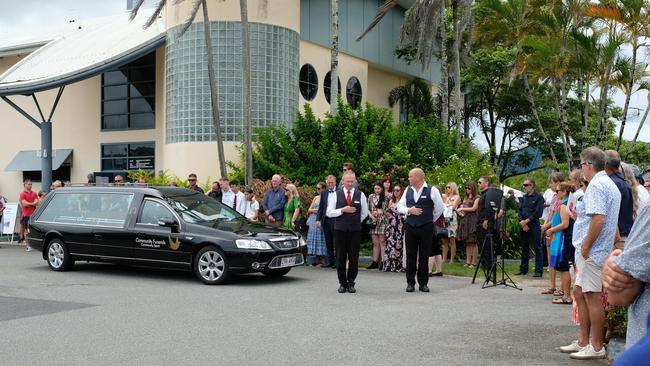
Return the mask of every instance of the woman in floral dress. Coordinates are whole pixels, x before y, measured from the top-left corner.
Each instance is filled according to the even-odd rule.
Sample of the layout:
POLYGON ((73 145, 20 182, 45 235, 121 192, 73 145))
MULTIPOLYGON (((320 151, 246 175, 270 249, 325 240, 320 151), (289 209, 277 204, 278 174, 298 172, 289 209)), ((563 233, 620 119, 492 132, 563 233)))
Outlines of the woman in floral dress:
POLYGON ((369 218, 375 226, 370 231, 373 244, 373 261, 366 269, 372 269, 379 268, 379 270, 383 269, 384 255, 386 243, 386 238, 385 234, 386 228, 386 219, 385 214, 388 204, 388 198, 385 193, 383 186, 383 182, 377 182, 374 186, 374 193, 368 197, 368 202, 369 218))
POLYGON ((395 272, 402 271, 403 267, 404 227, 405 219, 403 215, 398 212, 397 206, 402 194, 401 186, 397 185, 393 189, 392 199, 390 199, 386 213, 387 224, 385 233, 386 237, 386 246, 384 255, 385 259, 383 270, 386 272, 395 272))
POLYGON ((307 222, 309 228, 307 236, 308 262, 320 267, 324 265, 327 254, 327 250, 326 243, 323 231, 316 225, 317 214, 321 203, 320 200, 320 192, 324 189, 325 185, 324 183, 317 183, 317 194, 313 199, 310 207, 308 211, 309 215, 307 222), (315 256, 315 262, 313 260, 315 256))

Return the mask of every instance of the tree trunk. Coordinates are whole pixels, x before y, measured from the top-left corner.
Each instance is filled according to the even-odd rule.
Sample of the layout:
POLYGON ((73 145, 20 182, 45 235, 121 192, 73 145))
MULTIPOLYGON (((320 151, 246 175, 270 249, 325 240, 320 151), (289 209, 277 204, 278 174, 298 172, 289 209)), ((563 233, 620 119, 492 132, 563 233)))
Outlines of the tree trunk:
POLYGON ((568 144, 567 137, 564 133, 564 130, 562 114, 561 94, 559 86, 557 81, 553 81, 553 89, 555 109, 555 113, 557 122, 561 125, 561 130, 562 130, 561 134, 563 144, 563 148, 564 152, 566 158, 569 163, 569 170, 570 168, 570 155, 567 146, 568 144))
POLYGON ((446 19, 445 15, 446 11, 446 0, 442 0, 440 18, 440 29, 441 45, 440 49, 441 55, 441 69, 440 92, 442 100, 441 117, 443 125, 449 130, 449 73, 447 57, 447 49, 446 40, 447 36, 446 27, 446 19))
POLYGON ((560 81, 560 86, 561 108, 562 128, 564 137, 565 149, 568 155, 567 156, 568 170, 570 171, 572 168, 573 152, 572 154, 571 140, 568 121, 567 113, 567 96, 568 92, 566 89, 566 82, 563 76, 560 81))
POLYGON ((331 0, 331 61, 330 84, 330 113, 333 117, 337 114, 338 106, 338 96, 339 92, 338 87, 338 49, 339 45, 338 34, 338 0, 331 0))
POLYGON ((245 161, 246 180, 245 184, 250 187, 253 182, 252 149, 252 133, 250 85, 251 73, 250 42, 250 30, 248 21, 247 0, 240 0, 241 24, 242 52, 242 103, 245 134, 245 148, 246 152, 245 161))
POLYGON ((488 111, 490 127, 490 139, 489 143, 490 147, 490 162, 492 166, 496 166, 496 130, 497 126, 496 125, 494 111, 494 107, 492 102, 488 101, 488 111))
POLYGON ((453 99, 452 107, 454 111, 454 117, 456 129, 456 140, 459 145, 461 141, 461 125, 462 121, 461 108, 462 99, 461 101, 460 78, 460 53, 461 35, 460 12, 458 0, 452 0, 453 24, 453 78, 454 80, 453 99))
POLYGON ((524 83, 527 93, 528 100, 531 104, 533 115, 538 125, 539 131, 542 136, 543 140, 549 148, 549 149, 555 168, 558 168, 559 166, 556 156, 554 152, 552 144, 547 135, 542 125, 536 106, 530 85, 527 76, 527 72, 523 72, 523 79, 524 83))
POLYGON ((633 89, 635 78, 635 71, 637 55, 638 46, 637 44, 638 40, 634 37, 632 40, 632 57, 630 75, 630 79, 628 83, 628 87, 626 93, 626 97, 624 105, 623 114, 617 142, 616 145, 617 152, 620 148, 624 131, 626 124, 630 100, 633 89))
POLYGON ((214 66, 214 61, 213 50, 210 33, 210 24, 206 0, 202 0, 202 4, 204 25, 204 38, 206 46, 207 56, 207 62, 209 78, 211 101, 212 121, 216 136, 220 173, 222 177, 227 177, 227 173, 224 149, 220 125, 220 117, 216 84, 216 74, 214 66))
POLYGON ((633 148, 635 145, 641 130, 648 116, 650 109, 650 93, 648 93, 647 98, 647 106, 641 121, 637 129, 637 130, 628 150, 626 157, 632 152, 633 148))

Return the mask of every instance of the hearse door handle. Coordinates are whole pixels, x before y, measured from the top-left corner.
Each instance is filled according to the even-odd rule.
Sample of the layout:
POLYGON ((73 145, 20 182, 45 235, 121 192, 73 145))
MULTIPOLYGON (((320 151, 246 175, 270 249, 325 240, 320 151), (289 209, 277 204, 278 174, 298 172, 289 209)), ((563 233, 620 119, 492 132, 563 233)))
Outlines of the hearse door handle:
POLYGON ((99 240, 103 239, 103 236, 100 234, 94 234, 94 239, 98 239, 99 240))

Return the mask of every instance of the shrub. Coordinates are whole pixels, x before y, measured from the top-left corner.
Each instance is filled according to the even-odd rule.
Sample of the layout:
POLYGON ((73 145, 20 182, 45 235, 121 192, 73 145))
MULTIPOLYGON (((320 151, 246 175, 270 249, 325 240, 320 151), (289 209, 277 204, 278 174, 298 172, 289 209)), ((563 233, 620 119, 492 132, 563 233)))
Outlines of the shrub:
MULTIPOLYGON (((361 189, 368 192, 376 181, 388 173, 396 183, 406 184, 409 169, 417 166, 428 172, 437 166, 443 166, 453 154, 461 158, 476 159, 480 154, 467 142, 456 144, 455 133, 435 123, 433 117, 410 120, 408 124, 393 125, 390 111, 367 104, 356 111, 342 103, 336 116, 327 115, 323 120, 317 119, 308 104, 303 113, 299 113, 292 129, 282 126, 271 126, 257 130, 256 144, 253 153, 253 164, 256 178, 267 180, 275 173, 284 175, 287 179, 302 185, 313 185, 319 181, 323 181, 326 175, 333 174, 340 178, 342 163, 347 162, 353 163, 361 189)), ((244 164, 230 164, 233 175, 241 179, 244 175, 244 164)))

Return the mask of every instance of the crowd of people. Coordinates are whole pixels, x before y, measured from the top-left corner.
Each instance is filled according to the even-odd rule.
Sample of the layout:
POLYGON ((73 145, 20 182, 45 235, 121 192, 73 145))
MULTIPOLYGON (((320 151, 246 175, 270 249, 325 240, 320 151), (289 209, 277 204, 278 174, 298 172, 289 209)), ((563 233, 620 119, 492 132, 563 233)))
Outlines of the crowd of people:
MULTIPOLYGON (((329 175, 315 187, 317 192, 306 209, 308 230, 300 222, 302 206, 296 185, 283 183, 281 175, 274 175, 262 201, 258 202, 252 189, 241 190, 238 182, 224 178, 214 182, 210 191, 206 193, 198 186, 196 173, 188 176, 189 189, 199 191, 230 207, 252 221, 264 222, 296 231, 307 231, 308 265, 336 268, 340 293, 356 293, 361 232, 367 229, 372 240, 372 263, 366 268, 387 272, 402 272, 406 274, 406 292, 414 292, 416 282, 421 292, 429 292, 428 277, 443 275, 443 262, 456 260, 457 242, 465 243, 465 266, 472 268, 485 262, 479 256, 479 250, 488 234, 493 233, 494 256, 502 255, 501 240, 506 202, 502 191, 491 186, 490 177, 480 177, 477 182, 465 182, 462 196, 456 182, 446 183, 442 195, 437 187, 427 184, 423 171, 417 168, 410 170, 408 187, 393 184, 389 175, 375 183, 368 197, 359 188, 352 164, 345 163, 339 184, 335 175, 329 175)), ((541 195, 534 179, 527 177, 523 183, 524 195, 517 203, 522 253, 518 275, 528 275, 531 246, 535 254, 533 277, 542 277, 546 266, 549 273, 549 286, 541 293, 553 296, 552 304, 572 305, 571 316, 579 327, 577 340, 559 349, 575 359, 605 358, 605 307, 630 303, 627 345, 634 352, 634 344, 647 344, 646 322, 650 308, 650 293, 644 290, 650 278, 650 182, 644 182, 635 167, 622 162, 617 152, 590 147, 581 152, 580 168, 570 172, 568 182, 560 171, 550 174, 546 191, 541 195)), ((22 209, 20 241, 24 241, 30 217, 44 196, 32 191, 32 182, 26 178, 19 200, 22 209)), ((124 184, 124 178, 119 175, 114 178, 115 185, 124 184)), ((0 216, 6 202, 0 195, 0 216)), ((56 189, 64 185, 56 180, 51 188, 56 189)))

